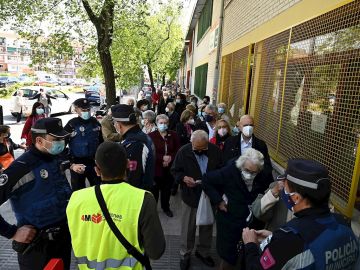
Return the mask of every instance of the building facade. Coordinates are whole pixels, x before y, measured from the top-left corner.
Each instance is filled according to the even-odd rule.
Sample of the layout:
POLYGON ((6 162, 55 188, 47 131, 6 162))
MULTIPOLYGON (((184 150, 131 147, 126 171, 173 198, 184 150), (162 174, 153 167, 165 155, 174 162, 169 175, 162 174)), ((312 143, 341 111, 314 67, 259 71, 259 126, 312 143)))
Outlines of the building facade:
MULTIPOLYGON (((201 41, 196 40, 199 30, 200 34, 204 31, 199 25, 202 12, 194 18, 197 24, 193 28, 193 40, 198 43, 192 45, 193 56, 188 52, 190 45, 187 46, 186 61, 193 64, 186 67, 192 83, 189 88, 195 95, 206 93, 214 98, 215 102, 225 102, 229 109, 228 113, 233 123, 243 114, 248 113, 254 116, 257 136, 266 141, 272 159, 285 168, 288 158, 299 157, 316 159, 328 167, 332 181, 333 191, 331 201, 338 210, 350 217, 353 212, 360 175, 360 43, 360 1, 338 0, 331 1, 321 0, 283 0, 279 1, 263 0, 256 1, 236 0, 223 0, 223 10, 220 4, 213 3, 212 24, 206 31, 201 41), (211 32, 216 26, 216 21, 222 21, 220 37, 220 53, 221 59, 220 78, 217 92, 214 86, 217 70, 213 68, 215 59, 210 51, 205 49, 201 42, 209 39, 211 32), (196 75, 206 73, 206 80, 200 80, 200 92, 196 86, 196 75), (207 68, 200 69, 207 63, 207 68)), ((188 76, 184 76, 185 84, 188 76)))
POLYGON ((30 44, 27 40, 19 38, 19 36, 14 33, 10 32, 0 32, 0 72, 19 73, 28 73, 32 71, 29 66, 31 63, 31 51, 30 44))
MULTIPOLYGON (((27 73, 31 73, 44 69, 35 65, 31 66, 32 62, 31 60, 32 50, 30 42, 22 38, 15 33, 10 31, 8 32, 0 32, 0 72, 4 72, 18 74, 27 73)), ((75 42, 72 44, 74 51, 74 56, 69 59, 61 58, 48 62, 46 68, 51 72, 55 74, 60 78, 76 78, 76 71, 80 66, 81 59, 84 49, 84 47, 80 44, 75 42)))

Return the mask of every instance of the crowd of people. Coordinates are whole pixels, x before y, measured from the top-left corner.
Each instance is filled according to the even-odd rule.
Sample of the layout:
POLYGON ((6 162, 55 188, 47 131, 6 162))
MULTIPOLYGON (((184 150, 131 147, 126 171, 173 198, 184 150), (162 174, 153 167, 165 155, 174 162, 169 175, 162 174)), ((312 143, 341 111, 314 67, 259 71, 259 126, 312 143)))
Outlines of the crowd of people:
POLYGON ((289 160, 285 173, 274 179, 272 166, 266 143, 254 135, 255 122, 251 115, 242 115, 233 127, 224 102, 214 106, 207 95, 200 101, 187 90, 183 93, 177 92, 176 87, 164 88, 155 92, 147 91, 140 92, 137 101, 130 98, 126 104, 113 105, 100 123, 91 114, 91 106, 86 98, 77 99, 73 104, 77 115, 63 127, 61 119, 48 117, 43 103, 36 102, 22 132, 23 145, 14 144, 10 138, 10 126, 0 126, 0 204, 9 199, 18 223, 12 226, 0 216, 0 235, 13 239, 13 248, 17 251, 20 269, 42 269, 51 258, 63 258, 65 269, 69 269, 72 249, 80 269, 151 269, 150 260, 160 259, 165 250, 165 238, 157 210, 158 199, 165 215, 171 219, 174 215, 170 205, 171 195, 176 195, 179 189, 181 194, 181 214, 179 265, 181 270, 190 269, 192 253, 207 267, 215 267, 215 262, 210 253, 213 235, 213 226, 216 221, 216 249, 221 261, 217 267, 222 270, 243 269, 353 269, 359 256, 359 244, 347 221, 340 215, 331 213, 329 209, 331 186, 327 168, 317 161, 298 158, 289 160), (13 150, 20 146, 28 151, 14 161, 13 150), (207 204, 206 222, 200 219, 207 204), (195 244, 197 227, 199 232, 199 242, 195 244), (66 177, 65 170, 70 170, 70 182, 66 177), (90 187, 86 188, 86 178, 90 187))

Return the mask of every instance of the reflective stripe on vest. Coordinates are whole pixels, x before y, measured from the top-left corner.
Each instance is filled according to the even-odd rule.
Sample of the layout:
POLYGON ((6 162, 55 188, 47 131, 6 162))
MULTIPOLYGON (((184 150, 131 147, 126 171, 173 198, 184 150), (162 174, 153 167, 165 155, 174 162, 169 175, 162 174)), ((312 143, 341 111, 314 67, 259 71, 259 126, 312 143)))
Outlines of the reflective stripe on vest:
POLYGON ((99 270, 103 270, 109 268, 129 267, 133 268, 138 261, 135 258, 131 257, 126 258, 122 260, 112 259, 107 259, 104 261, 98 262, 95 260, 89 260, 86 256, 82 257, 76 258, 78 264, 86 264, 88 268, 99 270))
MULTIPOLYGON (((129 255, 126 250, 113 233, 105 220, 95 195, 94 187, 90 187, 74 192, 68 204, 67 211, 68 223, 72 239, 72 244, 75 257, 79 258, 79 269, 111 269, 129 269, 142 270, 143 268, 140 262, 136 263, 136 259, 129 255), (117 265, 115 268, 113 264, 117 265)), ((139 252, 144 253, 143 249, 140 245, 138 238, 138 231, 139 217, 145 195, 145 191, 134 187, 124 182, 119 184, 105 184, 101 185, 101 190, 108 208, 110 214, 114 222, 124 236, 139 252)))

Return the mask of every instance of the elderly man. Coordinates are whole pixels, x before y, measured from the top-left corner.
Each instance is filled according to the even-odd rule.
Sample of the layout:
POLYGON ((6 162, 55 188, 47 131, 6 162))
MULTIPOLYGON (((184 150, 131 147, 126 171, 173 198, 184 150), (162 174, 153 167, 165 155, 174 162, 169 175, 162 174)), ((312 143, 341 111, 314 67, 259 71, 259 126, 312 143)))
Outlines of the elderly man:
POLYGON ((264 230, 259 231, 244 229, 242 235, 245 246, 246 264, 246 269, 323 269, 353 269, 359 254, 358 241, 351 229, 339 216, 330 213, 328 203, 331 191, 331 184, 326 167, 315 160, 295 159, 289 161, 284 177, 285 181, 281 196, 283 201, 289 210, 293 211, 296 217, 277 230, 272 233, 264 230))
MULTIPOLYGON (((208 136, 206 132, 201 130, 196 130, 191 137, 191 143, 185 145, 178 151, 171 169, 174 179, 181 185, 182 207, 181 245, 180 256, 181 256, 180 265, 181 270, 185 270, 189 268, 190 264, 190 256, 195 243, 196 223, 196 214, 202 190, 201 185, 202 176, 207 172, 220 168, 222 165, 222 155, 221 151, 217 146, 208 143, 208 136)), ((205 226, 199 226, 199 243, 195 255, 205 264, 209 266, 214 266, 214 261, 209 255, 209 251, 211 246, 212 234, 212 224, 205 226)))
POLYGON ((261 152, 264 156, 264 173, 268 180, 268 184, 273 183, 272 171, 272 167, 268 150, 266 143, 262 140, 258 138, 253 134, 254 128, 254 120, 252 116, 248 115, 244 115, 238 120, 237 125, 241 131, 238 135, 228 138, 225 142, 223 151, 224 157, 225 162, 238 157, 241 156, 245 149, 253 148, 261 152))
POLYGON ((216 106, 210 104, 206 106, 203 115, 204 119, 205 120, 200 122, 196 125, 196 129, 199 130, 203 130, 208 134, 209 138, 210 139, 214 137, 215 133, 216 123, 218 115, 217 112, 218 111, 216 106))

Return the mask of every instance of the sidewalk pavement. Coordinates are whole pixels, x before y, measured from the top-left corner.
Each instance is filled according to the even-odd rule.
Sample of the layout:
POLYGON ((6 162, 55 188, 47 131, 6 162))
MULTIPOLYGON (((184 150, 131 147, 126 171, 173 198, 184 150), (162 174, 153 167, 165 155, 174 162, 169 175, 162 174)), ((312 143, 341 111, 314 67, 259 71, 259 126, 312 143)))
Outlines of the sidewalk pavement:
MULTIPOLYGON (((174 214, 173 218, 167 217, 162 211, 160 207, 158 207, 159 214, 166 238, 166 250, 160 260, 153 261, 152 264, 154 270, 180 270, 179 263, 180 238, 181 222, 181 200, 179 192, 175 197, 171 197, 171 208, 174 214)), ((16 253, 11 249, 11 241, 0 236, 0 270, 19 270, 16 253)), ((217 266, 213 268, 206 267, 201 261, 194 256, 192 256, 190 270, 204 270, 217 269, 219 264, 219 259, 216 253, 215 246, 215 237, 213 237, 213 242, 211 254, 215 261, 217 266)), ((0 213, 5 219, 11 223, 15 223, 15 219, 11 209, 10 203, 8 201, 0 207, 0 213)), ((77 269, 74 257, 72 261, 71 269, 77 269)), ((214 236, 215 234, 215 226, 214 228, 214 236)))

